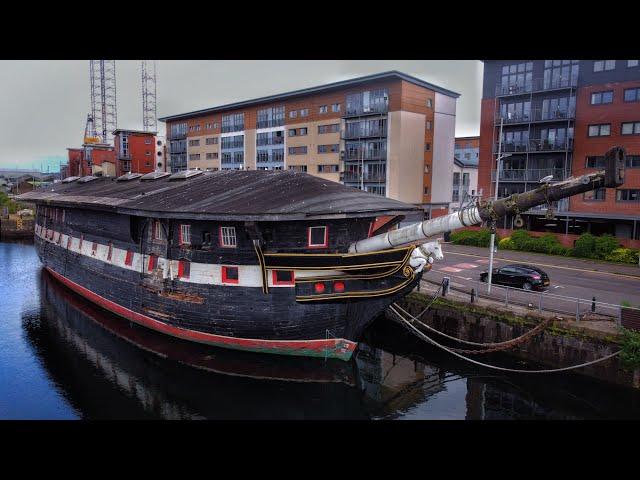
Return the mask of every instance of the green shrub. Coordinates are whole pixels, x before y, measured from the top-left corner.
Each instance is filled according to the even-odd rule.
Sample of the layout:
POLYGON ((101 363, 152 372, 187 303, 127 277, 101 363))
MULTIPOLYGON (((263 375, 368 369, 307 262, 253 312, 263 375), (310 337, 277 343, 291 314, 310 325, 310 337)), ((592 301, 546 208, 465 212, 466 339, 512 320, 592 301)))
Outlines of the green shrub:
POLYGON ((596 237, 588 233, 584 233, 577 239, 572 253, 573 256, 587 258, 595 258, 595 253, 596 237))
POLYGON ((564 246, 560 244, 556 244, 558 245, 553 245, 550 249, 548 253, 554 255, 556 255, 567 256, 571 254, 571 249, 564 246))
POLYGON ((640 252, 640 250, 625 248, 617 248, 604 257, 605 260, 615 262, 629 263, 634 264, 638 264, 638 259, 640 252))
POLYGON ((615 250, 620 247, 620 246, 616 238, 609 234, 605 234, 601 236, 596 238, 595 243, 595 255, 597 258, 604 259, 608 255, 615 250))
POLYGON ((628 330, 629 329, 622 329, 622 343, 620 357, 623 366, 630 369, 640 368, 640 332, 628 330))
POLYGON ((515 230, 512 234, 510 238, 513 243, 515 250, 524 250, 530 245, 531 237, 526 231, 522 230, 515 230))
MULTIPOLYGON (((452 233, 450 238, 452 243, 462 245, 467 245, 481 247, 489 247, 491 234, 488 229, 482 229, 480 230, 463 230, 452 233)), ((499 237, 496 233, 496 242, 499 242, 499 237)))
POLYGON ((513 241, 512 242, 511 237, 506 237, 502 239, 498 242, 499 249, 509 250, 513 250, 515 249, 515 245, 513 241))

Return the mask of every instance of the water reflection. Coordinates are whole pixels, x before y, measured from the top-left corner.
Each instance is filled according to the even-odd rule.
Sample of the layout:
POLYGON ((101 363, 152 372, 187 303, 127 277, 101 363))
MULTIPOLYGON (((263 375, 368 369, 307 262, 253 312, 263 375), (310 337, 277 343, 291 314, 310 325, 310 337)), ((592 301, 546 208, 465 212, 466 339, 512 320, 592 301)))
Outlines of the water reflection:
MULTIPOLYGON (((226 350, 191 343, 158 334, 111 315, 68 290, 40 268, 30 249, 22 262, 14 262, 17 268, 32 273, 39 307, 22 309, 19 315, 23 336, 57 395, 66 402, 68 411, 82 418, 243 419, 522 419, 639 418, 638 392, 614 388, 568 376, 531 377, 494 375, 428 347, 400 327, 383 319, 374 324, 351 362, 331 360, 276 356, 226 350)), ((5 285, 8 296, 22 294, 25 285, 5 285)), ((7 398, 17 405, 29 393, 17 393, 7 398)), ((19 367, 7 364, 8 375, 19 376, 19 367)), ((24 378, 26 392, 36 379, 24 378)), ((35 417, 38 413, 24 411, 24 417, 35 417)), ((495 360, 504 364, 509 359, 499 357, 495 360)))

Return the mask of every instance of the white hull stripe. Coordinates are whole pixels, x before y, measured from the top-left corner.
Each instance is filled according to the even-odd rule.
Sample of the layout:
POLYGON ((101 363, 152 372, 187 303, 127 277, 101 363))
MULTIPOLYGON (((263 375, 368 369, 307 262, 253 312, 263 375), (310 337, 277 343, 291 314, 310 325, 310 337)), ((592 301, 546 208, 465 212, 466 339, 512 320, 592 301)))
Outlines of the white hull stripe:
MULTIPOLYGON (((259 265, 237 265, 239 279, 238 283, 226 283, 222 281, 222 268, 224 264, 209 264, 193 262, 189 262, 190 269, 189 278, 178 277, 179 267, 179 261, 158 257, 156 270, 148 271, 149 255, 132 252, 131 266, 125 263, 128 250, 112 247, 111 257, 108 261, 109 245, 96 243, 94 248, 94 243, 85 239, 81 242, 80 238, 67 235, 50 229, 46 229, 36 223, 35 235, 48 242, 55 244, 72 252, 125 269, 148 274, 161 275, 164 279, 168 278, 187 283, 207 284, 234 287, 249 287, 262 288, 262 277, 259 265)), ((294 270, 295 278, 330 276, 340 274, 340 271, 314 271, 294 270)), ((293 288, 295 285, 274 285, 270 269, 267 276, 269 288, 293 288)))

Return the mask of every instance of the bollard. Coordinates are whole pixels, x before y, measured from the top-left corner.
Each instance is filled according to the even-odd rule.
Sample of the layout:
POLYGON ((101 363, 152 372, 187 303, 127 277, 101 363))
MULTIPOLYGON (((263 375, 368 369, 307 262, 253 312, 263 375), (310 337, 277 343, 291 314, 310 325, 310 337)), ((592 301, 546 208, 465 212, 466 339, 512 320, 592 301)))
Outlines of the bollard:
POLYGON ((577 299, 576 308, 576 321, 579 321, 579 313, 580 299, 577 299))
POLYGON ((442 296, 445 297, 447 293, 448 293, 450 280, 449 277, 443 277, 442 284, 442 296))
POLYGON ((476 293, 475 288, 472 288, 471 290, 470 303, 474 303, 476 297, 476 293))
POLYGON ((591 312, 595 313, 596 309, 596 298, 595 295, 592 299, 591 310, 591 312))

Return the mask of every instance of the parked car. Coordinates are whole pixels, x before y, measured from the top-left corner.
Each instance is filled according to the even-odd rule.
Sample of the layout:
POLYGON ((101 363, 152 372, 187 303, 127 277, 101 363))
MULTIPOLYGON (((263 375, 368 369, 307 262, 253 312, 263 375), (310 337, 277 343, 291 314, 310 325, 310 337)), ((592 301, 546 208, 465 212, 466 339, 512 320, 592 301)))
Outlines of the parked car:
MULTIPOLYGON (((550 284, 550 280, 548 275, 542 269, 530 265, 516 264, 509 264, 493 270, 492 283, 512 287, 521 288, 525 290, 545 290, 550 284)), ((480 274, 480 279, 483 283, 488 281, 488 270, 480 274)))

